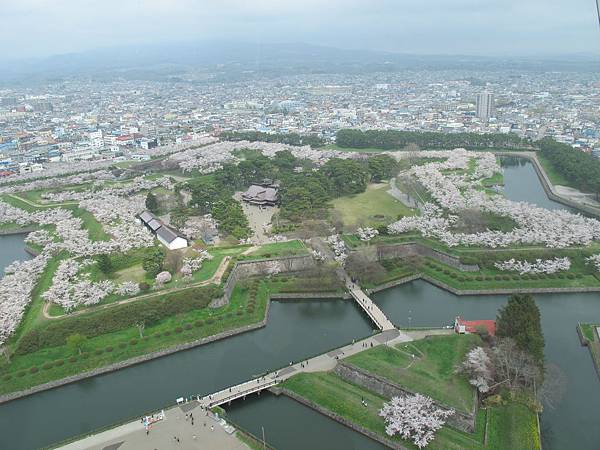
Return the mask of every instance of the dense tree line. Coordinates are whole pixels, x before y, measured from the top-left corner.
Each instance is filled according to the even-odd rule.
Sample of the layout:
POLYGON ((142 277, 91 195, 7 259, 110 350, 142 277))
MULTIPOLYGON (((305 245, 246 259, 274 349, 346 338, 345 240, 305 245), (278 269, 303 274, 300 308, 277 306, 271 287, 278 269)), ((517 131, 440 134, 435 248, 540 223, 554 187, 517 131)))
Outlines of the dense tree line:
POLYGON ((586 153, 573 149, 571 146, 557 142, 549 138, 539 141, 539 151, 552 165, 555 169, 560 174, 577 188, 583 191, 592 192, 600 197, 600 159, 586 153))
POLYGON ((512 133, 501 134, 497 133, 488 133, 484 134, 472 133, 419 132, 394 130, 369 130, 365 131, 350 129, 342 129, 337 132, 336 137, 337 146, 352 148, 377 148, 385 150, 399 150, 410 144, 415 144, 423 149, 448 149, 460 147, 471 149, 504 148, 513 149, 530 147, 529 142, 512 133))
POLYGON ((513 339, 518 347, 522 350, 530 354, 539 365, 543 367, 544 355, 544 339, 541 326, 540 312, 532 296, 527 294, 514 294, 509 299, 507 305, 500 309, 496 322, 497 328, 497 336, 509 338, 513 339))
POLYGON ((275 143, 279 143, 296 146, 309 145, 313 147, 320 147, 324 145, 325 141, 317 135, 311 134, 285 133, 268 133, 256 131, 229 131, 221 133, 220 137, 221 139, 229 141, 238 141, 245 140, 253 142, 255 141, 259 141, 275 143))
POLYGON ((242 224, 236 222, 241 217, 234 211, 229 210, 228 206, 233 207, 231 197, 236 190, 244 190, 251 184, 267 179, 280 181, 280 197, 281 217, 292 220, 313 217, 328 207, 326 202, 337 197, 364 192, 370 180, 377 182, 395 175, 398 166, 395 160, 387 155, 377 155, 365 160, 348 160, 333 158, 318 169, 308 160, 297 159, 290 151, 279 151, 271 159, 257 152, 247 151, 244 154, 245 159, 238 164, 225 164, 222 169, 209 176, 205 176, 191 180, 186 185, 191 194, 190 206, 196 208, 200 214, 212 213, 217 220, 221 221, 220 216, 226 222, 225 226, 234 229, 242 224))

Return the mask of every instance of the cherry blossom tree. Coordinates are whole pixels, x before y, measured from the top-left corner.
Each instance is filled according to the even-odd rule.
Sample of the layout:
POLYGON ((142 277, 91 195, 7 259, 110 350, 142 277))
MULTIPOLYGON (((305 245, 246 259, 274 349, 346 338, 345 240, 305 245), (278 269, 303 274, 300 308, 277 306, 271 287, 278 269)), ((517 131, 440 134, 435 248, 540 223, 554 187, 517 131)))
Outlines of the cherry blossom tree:
POLYGON ((156 285, 157 287, 161 287, 165 284, 171 281, 172 277, 170 273, 168 271, 164 271, 157 274, 155 281, 156 281, 156 285))
POLYGON ((465 359, 462 364, 461 369, 469 378, 469 383, 477 388, 480 393, 487 393, 490 389, 491 384, 493 380, 493 364, 485 349, 479 346, 470 350, 467 354, 465 359))
POLYGON ((379 413, 380 416, 384 418, 386 425, 386 433, 391 436, 398 435, 404 439, 410 440, 419 448, 425 448, 434 438, 436 433, 445 423, 447 418, 454 414, 454 410, 442 409, 435 405, 431 398, 419 394, 393 397, 389 402, 385 403, 379 413))

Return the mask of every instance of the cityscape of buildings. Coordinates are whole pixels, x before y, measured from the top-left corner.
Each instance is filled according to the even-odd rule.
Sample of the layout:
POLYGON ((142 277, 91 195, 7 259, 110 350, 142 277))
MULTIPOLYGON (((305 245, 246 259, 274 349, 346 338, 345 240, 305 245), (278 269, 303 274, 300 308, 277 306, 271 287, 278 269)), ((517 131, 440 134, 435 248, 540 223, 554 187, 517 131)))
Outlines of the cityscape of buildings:
POLYGON ((51 163, 87 160, 116 160, 149 158, 141 150, 174 143, 184 143, 199 136, 214 135, 230 130, 254 130, 266 132, 315 133, 332 142, 338 129, 349 128, 448 132, 511 133, 534 140, 549 136, 578 150, 600 155, 600 75, 596 73, 522 72, 432 71, 363 74, 302 75, 224 83, 201 80, 192 72, 167 81, 142 81, 119 79, 107 82, 73 79, 35 87, 5 88, 0 90, 0 176, 43 170, 51 163))

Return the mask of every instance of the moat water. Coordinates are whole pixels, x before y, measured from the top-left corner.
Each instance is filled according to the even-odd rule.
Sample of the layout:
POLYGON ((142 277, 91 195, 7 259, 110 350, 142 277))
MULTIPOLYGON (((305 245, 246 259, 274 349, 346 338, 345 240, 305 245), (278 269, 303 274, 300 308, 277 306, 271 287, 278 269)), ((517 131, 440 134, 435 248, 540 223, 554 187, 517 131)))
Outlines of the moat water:
MULTIPOLYGON (((0 406, 0 449, 29 449, 39 447, 162 407, 182 395, 210 392, 286 364, 333 348, 370 333, 371 325, 363 314, 350 302, 339 300, 289 302, 272 302, 268 326, 264 328, 105 375, 58 388, 5 404, 0 406)), ((546 408, 541 418, 544 449, 560 450, 564 449, 593 450, 600 448, 600 428, 596 425, 600 412, 600 383, 587 349, 580 346, 575 327, 578 321, 600 321, 600 294, 554 294, 535 296, 541 313, 548 362, 559 366, 567 379, 566 395, 556 409, 546 408)), ((381 449, 379 444, 289 399, 264 394, 233 403, 228 412, 236 422, 261 437, 263 428, 267 442, 279 450, 313 449, 381 449)), ((480 296, 458 297, 420 280, 373 295, 374 300, 397 326, 413 326, 439 326, 449 324, 457 314, 470 319, 494 318, 498 309, 506 302, 506 296, 480 296)), ((563 208, 561 204, 548 200, 530 162, 505 166, 505 195, 512 200, 525 200, 549 208, 563 208)), ((14 260, 27 257, 22 242, 12 236, 0 236, 0 268, 14 260)))

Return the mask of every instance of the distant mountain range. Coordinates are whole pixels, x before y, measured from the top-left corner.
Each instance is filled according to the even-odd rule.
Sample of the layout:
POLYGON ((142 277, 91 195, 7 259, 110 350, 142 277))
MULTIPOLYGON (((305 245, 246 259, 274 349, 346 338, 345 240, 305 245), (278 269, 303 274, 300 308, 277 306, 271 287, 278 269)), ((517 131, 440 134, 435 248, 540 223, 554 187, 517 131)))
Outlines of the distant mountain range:
POLYGON ((270 43, 258 45, 246 43, 216 42, 191 42, 115 47, 35 59, 0 61, 0 81, 8 83, 22 83, 41 82, 81 76, 103 79, 118 77, 146 79, 168 79, 193 69, 219 74, 219 80, 253 76, 275 76, 298 73, 349 73, 390 72, 409 69, 428 69, 432 70, 449 69, 500 70, 510 69, 528 71, 600 71, 600 57, 591 55, 577 55, 531 58, 509 58, 449 55, 416 55, 364 50, 350 50, 304 44, 280 44, 270 43))

